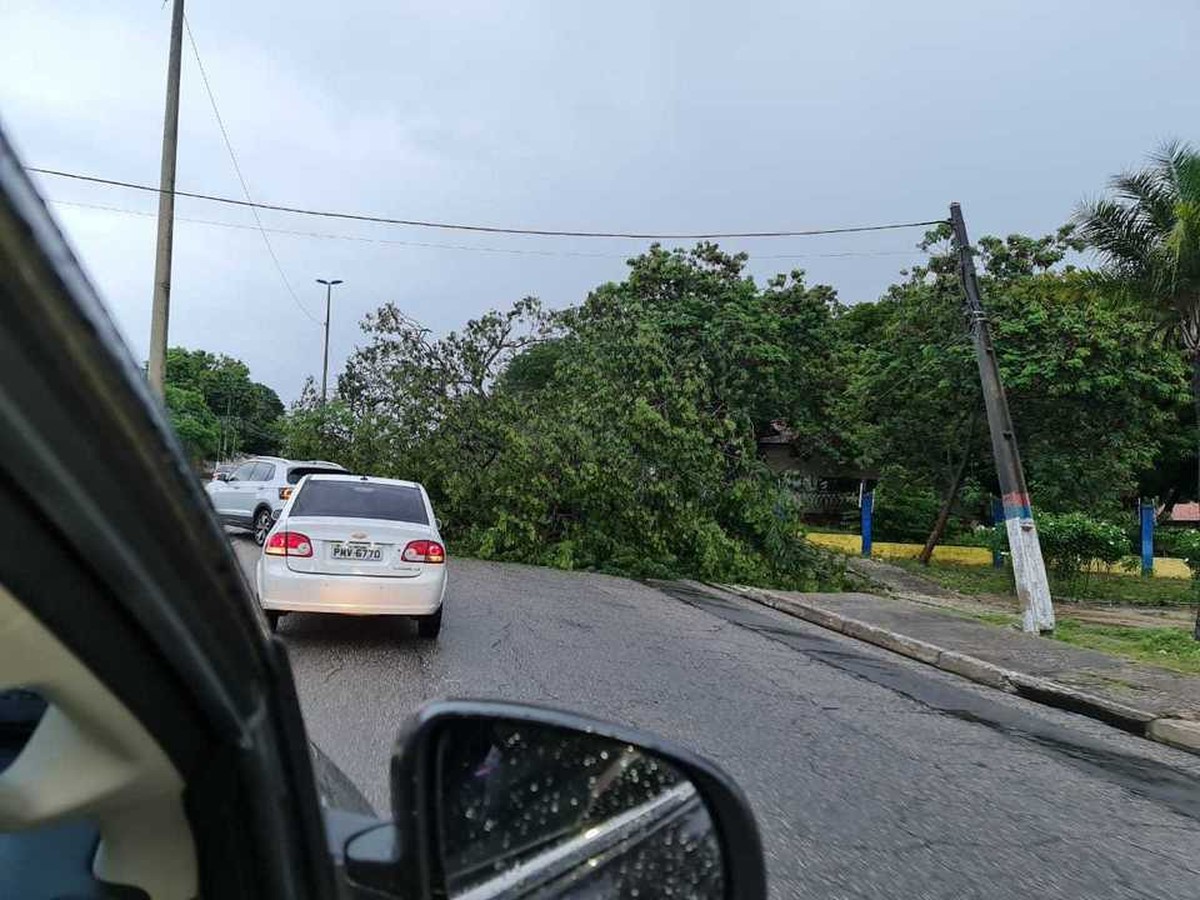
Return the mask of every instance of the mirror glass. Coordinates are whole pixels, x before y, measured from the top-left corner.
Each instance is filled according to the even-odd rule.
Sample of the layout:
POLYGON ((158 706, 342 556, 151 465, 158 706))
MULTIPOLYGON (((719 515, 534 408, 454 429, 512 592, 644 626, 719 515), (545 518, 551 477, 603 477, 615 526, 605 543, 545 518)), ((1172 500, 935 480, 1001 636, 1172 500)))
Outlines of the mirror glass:
POLYGON ((674 765, 639 747, 592 734, 514 720, 462 719, 447 723, 435 738, 435 801, 441 865, 448 895, 479 900, 490 897, 520 897, 550 890, 555 897, 627 897, 632 896, 723 897, 721 850, 711 817, 695 787, 674 765))

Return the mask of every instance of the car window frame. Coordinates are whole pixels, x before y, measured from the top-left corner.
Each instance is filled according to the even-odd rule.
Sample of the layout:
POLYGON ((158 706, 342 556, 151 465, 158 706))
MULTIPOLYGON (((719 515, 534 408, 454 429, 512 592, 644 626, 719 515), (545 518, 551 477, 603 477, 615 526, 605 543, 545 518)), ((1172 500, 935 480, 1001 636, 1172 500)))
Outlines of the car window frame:
POLYGON ((287 465, 285 479, 289 485, 297 485, 306 477, 313 475, 344 475, 348 474, 345 469, 328 466, 316 466, 305 464, 287 465), (302 473, 298 477, 294 474, 298 472, 302 473))
POLYGON ((297 513, 297 508, 302 502, 306 492, 319 485, 342 485, 350 489, 360 482, 356 479, 334 478, 336 479, 314 478, 306 477, 292 497, 288 511, 289 516, 309 516, 337 518, 362 518, 385 522, 396 522, 433 528, 435 520, 432 514, 427 494, 422 485, 396 484, 378 481, 367 481, 366 483, 375 487, 411 491, 417 495, 417 503, 425 517, 424 521, 400 518, 385 518, 377 516, 362 516, 340 515, 332 516, 326 513, 307 513, 302 510, 297 513))
POLYGON ((239 473, 244 469, 247 470, 248 475, 252 475, 257 467, 257 462, 253 461, 249 461, 239 465, 232 471, 227 479, 227 482, 248 482, 254 480, 249 477, 239 477, 239 473))
POLYGON ((243 900, 265 896, 331 900, 338 894, 300 708, 284 645, 268 631, 226 536, 145 377, 53 220, 4 134, 0 129, 0 270, 11 276, 0 281, 0 383, 21 385, 0 408, 0 510, 24 540, 0 550, 5 585, 143 724, 185 777, 184 808, 196 841, 201 895, 243 900))
POLYGON ((260 462, 256 465, 255 472, 255 476, 252 480, 256 482, 269 482, 274 479, 276 467, 275 464, 267 462, 260 462))

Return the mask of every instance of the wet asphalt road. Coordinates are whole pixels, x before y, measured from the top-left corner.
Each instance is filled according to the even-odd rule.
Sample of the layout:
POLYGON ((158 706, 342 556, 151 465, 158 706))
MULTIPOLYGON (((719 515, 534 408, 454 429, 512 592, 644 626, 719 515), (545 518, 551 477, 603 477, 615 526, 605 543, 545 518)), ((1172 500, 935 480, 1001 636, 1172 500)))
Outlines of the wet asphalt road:
MULTIPOLYGON (((316 743, 356 782, 379 811, 387 808, 387 758, 399 723, 424 699, 449 696, 493 697, 553 704, 631 724, 673 738, 721 763, 747 791, 764 834, 773 896, 837 898, 1200 898, 1200 758, 1147 742, 1096 722, 992 691, 741 600, 713 598, 673 589, 673 596, 626 579, 452 559, 444 628, 438 643, 420 641, 407 622, 295 615, 283 618, 280 630, 289 647, 307 727, 316 743)), ((239 555, 249 564, 257 548, 235 539, 239 555)))

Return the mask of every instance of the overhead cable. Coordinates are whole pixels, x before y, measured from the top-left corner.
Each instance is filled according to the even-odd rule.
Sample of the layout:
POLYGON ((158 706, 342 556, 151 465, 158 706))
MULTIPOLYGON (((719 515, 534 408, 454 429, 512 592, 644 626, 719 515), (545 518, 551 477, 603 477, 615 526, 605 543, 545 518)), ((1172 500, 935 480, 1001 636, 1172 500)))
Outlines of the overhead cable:
POLYGON ((299 299, 280 263, 259 215, 258 207, 252 200, 250 192, 216 101, 188 20, 185 15, 184 22, 187 35, 196 60, 201 79, 224 142, 247 204, 252 213, 269 255, 277 272, 294 304, 314 323, 320 325, 321 321, 310 312, 299 299))
MULTIPOLYGON (((629 259, 629 253, 613 253, 525 248, 511 248, 462 244, 411 241, 327 232, 319 232, 263 227, 264 231, 273 234, 321 239, 340 240, 417 248, 555 257, 574 257, 612 259, 629 259)), ((817 258, 870 257, 900 256, 909 257, 921 255, 921 251, 915 247, 910 250, 847 250, 805 253, 754 254, 751 259, 760 260, 780 259, 785 260, 817 258)), ((129 216, 153 218, 156 213, 114 206, 49 198, 48 202, 60 206, 110 212, 129 216)), ((176 221, 239 230, 259 230, 258 226, 210 219, 176 216, 176 221)))
MULTIPOLYGON (((799 237, 822 235, 875 232, 937 225, 946 223, 944 219, 870 225, 783 230, 768 230, 733 232, 665 232, 562 230, 542 228, 525 228, 453 223, 388 217, 357 213, 327 211, 243 200, 205 193, 175 190, 175 196, 229 205, 300 215, 400 226, 472 232, 550 237, 607 238, 649 240, 694 240, 799 237)), ((149 185, 47 168, 29 166, 28 171, 51 176, 159 194, 160 188, 149 185)))

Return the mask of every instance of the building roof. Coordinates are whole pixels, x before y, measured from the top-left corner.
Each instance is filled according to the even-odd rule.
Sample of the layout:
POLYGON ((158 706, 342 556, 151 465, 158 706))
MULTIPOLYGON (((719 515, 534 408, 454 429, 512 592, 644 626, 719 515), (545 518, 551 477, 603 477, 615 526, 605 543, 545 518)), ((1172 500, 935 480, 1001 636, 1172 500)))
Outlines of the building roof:
POLYGON ((1196 502, 1175 503, 1170 512, 1169 521, 1173 523, 1200 523, 1200 503, 1196 502))

